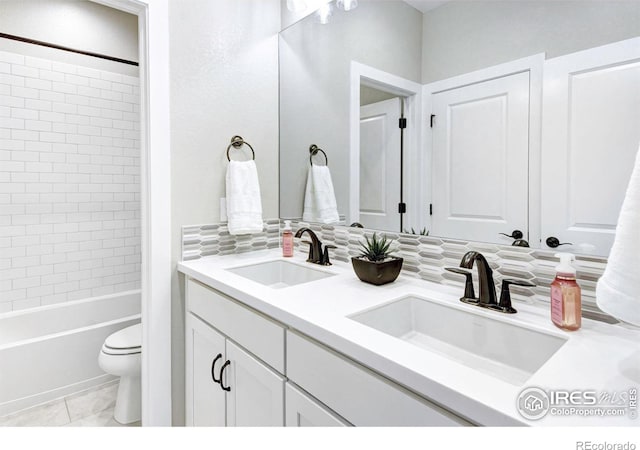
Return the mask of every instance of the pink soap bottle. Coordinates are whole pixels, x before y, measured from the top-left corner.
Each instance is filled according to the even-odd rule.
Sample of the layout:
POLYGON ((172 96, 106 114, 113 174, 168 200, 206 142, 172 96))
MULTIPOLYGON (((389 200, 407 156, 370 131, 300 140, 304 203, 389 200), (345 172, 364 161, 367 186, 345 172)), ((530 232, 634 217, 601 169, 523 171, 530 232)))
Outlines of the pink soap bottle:
POLYGON ((574 255, 567 253, 558 253, 555 256, 560 258, 560 263, 556 268, 556 276, 551 285, 551 318, 553 323, 560 328, 571 331, 575 331, 581 327, 581 291, 579 286, 576 281, 576 269, 571 265, 571 261, 575 260, 574 255))
POLYGON ((290 221, 286 219, 282 234, 282 251, 284 257, 293 257, 293 236, 290 221))

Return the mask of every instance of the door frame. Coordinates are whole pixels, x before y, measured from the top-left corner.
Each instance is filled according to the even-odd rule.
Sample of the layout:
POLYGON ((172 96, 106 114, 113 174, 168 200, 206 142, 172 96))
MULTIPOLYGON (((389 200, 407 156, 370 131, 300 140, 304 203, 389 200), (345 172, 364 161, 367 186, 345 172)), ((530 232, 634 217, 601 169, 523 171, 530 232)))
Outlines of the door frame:
POLYGON ((142 396, 142 426, 172 426, 171 379, 171 247, 171 208, 169 200, 171 195, 170 172, 169 56, 169 11, 168 0, 90 0, 100 4, 138 16, 140 100, 140 114, 141 134, 140 138, 141 194, 141 249, 142 290, 141 299, 142 323, 142 396))
MULTIPOLYGON (((432 112, 432 95, 454 89, 524 72, 529 72, 529 132, 528 167, 529 178, 528 183, 528 240, 532 247, 539 248, 541 239, 541 207, 540 200, 541 178, 541 143, 543 67, 545 59, 545 52, 534 55, 423 85, 423 117, 430 119, 432 112)), ((425 154, 423 170, 423 174, 430 174, 432 169, 433 141, 433 135, 429 120, 425 120, 423 134, 425 154)), ((424 176, 422 182, 421 191, 425 192, 425 214, 420 217, 427 229, 431 229, 431 216, 426 213, 426 203, 432 203, 433 193, 433 187, 431 177, 424 176)))
MULTIPOLYGON (((415 165, 405 164, 403 176, 406 186, 413 186, 420 181, 423 155, 419 150, 421 146, 422 120, 422 88, 420 84, 352 60, 350 68, 350 115, 349 126, 350 142, 349 149, 350 153, 349 162, 349 213, 347 217, 348 223, 359 222, 360 175, 359 165, 360 155, 360 84, 386 92, 405 97, 405 117, 409 125, 405 130, 404 147, 405 159, 418 161, 415 165)), ((404 221, 407 228, 419 226, 417 220, 421 215, 420 209, 426 209, 423 199, 423 192, 415 189, 404 189, 407 208, 404 221)))

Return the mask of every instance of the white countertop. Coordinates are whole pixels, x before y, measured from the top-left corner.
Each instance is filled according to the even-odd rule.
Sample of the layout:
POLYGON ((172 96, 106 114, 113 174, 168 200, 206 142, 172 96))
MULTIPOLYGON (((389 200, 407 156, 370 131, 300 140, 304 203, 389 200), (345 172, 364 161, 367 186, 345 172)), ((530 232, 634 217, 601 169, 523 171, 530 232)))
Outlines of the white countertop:
MULTIPOLYGON (((552 325, 547 309, 516 302, 517 314, 509 315, 482 309, 458 302, 463 290, 402 276, 394 282, 383 286, 375 286, 359 281, 349 264, 338 262, 328 268, 307 263, 304 257, 282 258, 280 248, 225 256, 213 256, 177 264, 179 271, 221 292, 326 345, 477 424, 486 425, 601 426, 639 426, 640 419, 632 419, 627 415, 620 417, 583 417, 575 415, 547 415, 540 420, 530 421, 523 418, 516 408, 517 397, 524 388, 537 387, 547 390, 595 391, 598 397, 604 393, 618 394, 640 387, 640 331, 583 318, 581 330, 566 333, 552 325), (550 359, 523 384, 516 385, 478 371, 435 352, 431 352, 352 320, 346 316, 407 296, 418 296, 500 320, 568 339, 550 359), (279 259, 284 259, 336 274, 329 278, 275 290, 230 272, 224 269, 279 259)), ((598 407, 605 408, 610 405, 599 403, 598 407)))

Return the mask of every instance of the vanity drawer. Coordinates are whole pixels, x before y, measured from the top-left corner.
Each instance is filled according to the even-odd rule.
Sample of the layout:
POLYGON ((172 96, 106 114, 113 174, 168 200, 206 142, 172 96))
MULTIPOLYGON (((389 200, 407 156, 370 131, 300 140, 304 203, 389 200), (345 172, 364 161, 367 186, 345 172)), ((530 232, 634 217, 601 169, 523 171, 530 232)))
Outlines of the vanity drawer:
POLYGON ((187 309, 265 362, 280 373, 285 373, 284 355, 285 332, 282 326, 256 311, 240 304, 236 301, 192 279, 187 280, 187 309))
POLYGON ((351 423, 357 426, 461 426, 470 424, 446 410, 410 392, 354 362, 319 344, 315 343, 293 332, 287 331, 287 377, 351 423))

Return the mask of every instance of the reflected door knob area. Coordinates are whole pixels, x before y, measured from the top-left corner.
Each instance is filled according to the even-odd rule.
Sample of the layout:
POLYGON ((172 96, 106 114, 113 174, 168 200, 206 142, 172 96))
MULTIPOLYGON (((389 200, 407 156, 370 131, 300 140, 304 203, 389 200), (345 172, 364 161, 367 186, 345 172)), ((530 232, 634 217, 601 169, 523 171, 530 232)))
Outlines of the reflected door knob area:
POLYGON ((563 245, 572 245, 574 244, 566 242, 564 243, 560 243, 559 239, 555 237, 551 236, 546 239, 546 245, 551 248, 556 248, 563 245))
POLYGON ((548 249, 574 242, 574 251, 597 256, 608 256, 640 139, 640 96, 638 89, 640 49, 637 2, 492 2, 447 2, 428 10, 415 9, 409 2, 381 0, 363 3, 348 13, 332 4, 333 19, 322 26, 312 16, 301 20, 280 32, 280 192, 288 192, 279 202, 282 218, 300 218, 308 159, 303 157, 310 142, 318 142, 332 158, 332 173, 338 213, 344 224, 359 223, 368 229, 419 234, 475 242, 548 249), (563 242, 545 238, 561 234, 563 242), (504 14, 507 3, 513 14, 504 14))

